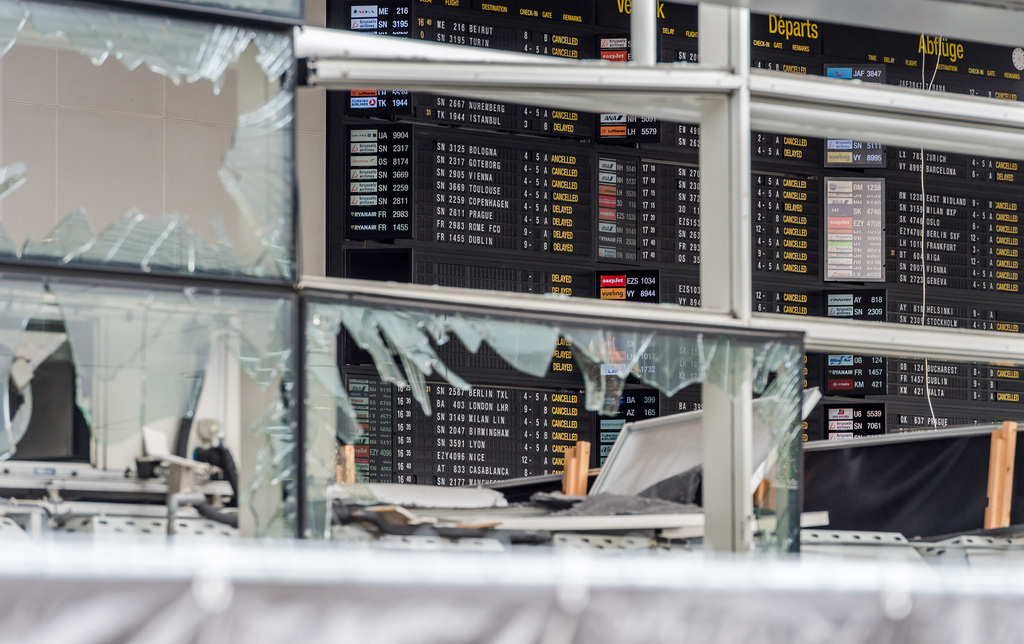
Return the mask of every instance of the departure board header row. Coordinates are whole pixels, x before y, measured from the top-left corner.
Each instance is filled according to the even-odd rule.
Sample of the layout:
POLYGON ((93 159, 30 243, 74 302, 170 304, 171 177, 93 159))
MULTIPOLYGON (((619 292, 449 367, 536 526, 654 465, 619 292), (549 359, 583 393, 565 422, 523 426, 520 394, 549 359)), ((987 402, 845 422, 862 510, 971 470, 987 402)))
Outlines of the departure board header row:
MULTIPOLYGON (((521 19, 540 22, 560 22, 575 25, 605 27, 628 30, 632 5, 631 0, 561 0, 554 2, 548 0, 408 0, 402 1, 384 0, 376 3, 358 2, 349 3, 351 7, 350 16, 353 21, 407 15, 410 10, 417 7, 449 11, 468 10, 506 19, 521 19)), ((656 8, 659 25, 666 34, 696 38, 696 5, 669 4, 659 1, 656 8)), ((364 24, 350 28, 360 29, 364 24)))

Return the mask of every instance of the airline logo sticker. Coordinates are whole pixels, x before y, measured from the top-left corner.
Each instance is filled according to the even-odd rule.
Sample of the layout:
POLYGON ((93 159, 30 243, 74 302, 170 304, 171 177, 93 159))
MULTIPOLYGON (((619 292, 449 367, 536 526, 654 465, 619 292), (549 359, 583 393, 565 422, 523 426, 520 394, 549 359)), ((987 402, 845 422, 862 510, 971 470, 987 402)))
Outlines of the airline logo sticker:
POLYGON ((378 171, 374 168, 357 168, 355 169, 351 169, 350 174, 350 180, 376 180, 378 177, 378 171))
POLYGON ((837 431, 852 431, 854 428, 854 423, 852 420, 846 421, 839 420, 841 421, 829 421, 828 425, 828 429, 830 432, 837 431))
POLYGON ((368 195, 350 195, 350 205, 355 206, 373 206, 377 205, 377 198, 376 194, 372 194, 368 195))
POLYGON ((376 108, 377 106, 377 98, 375 97, 354 97, 350 98, 350 107, 359 109, 376 108))
POLYGON ((354 154, 366 154, 368 153, 373 154, 377 153, 378 149, 377 143, 352 143, 350 146, 350 152, 354 154))
POLYGON ((602 113, 600 116, 600 123, 605 124, 615 124, 626 123, 626 115, 619 113, 602 113))
POLYGON ((830 354, 828 357, 828 366, 853 366, 853 355, 848 354, 844 355, 838 355, 830 354))
POLYGON ((854 390, 854 381, 851 379, 832 379, 828 381, 828 387, 830 391, 850 390, 854 390))
POLYGON ((372 17, 376 18, 378 15, 378 7, 375 5, 356 5, 351 7, 350 16, 352 18, 361 18, 372 17))
POLYGON ((828 420, 852 420, 853 416, 853 408, 828 408, 828 420))
POLYGON ((616 161, 608 159, 599 159, 599 171, 616 171, 616 161))
POLYGON ((360 19, 352 19, 350 22, 350 29, 355 30, 365 30, 376 29, 378 23, 377 22, 376 18, 364 18, 360 19))
POLYGON ((614 184, 617 180, 617 175, 613 173, 605 172, 599 172, 599 183, 610 183, 614 184))
POLYGON ((600 49, 628 49, 628 38, 602 38, 600 41, 600 49))
POLYGON ((350 142, 364 142, 377 141, 378 137, 378 131, 374 129, 372 130, 354 130, 350 131, 350 142))
POLYGON ((626 279, 625 275, 605 275, 600 278, 602 288, 607 287, 626 287, 626 279))
POLYGON ((374 155, 375 156, 354 156, 350 157, 350 165, 354 167, 376 167, 378 164, 378 157, 374 155))
POLYGON ((378 190, 378 184, 375 182, 350 182, 350 192, 355 193, 376 193, 378 190))
POLYGON ((829 139, 827 142, 827 149, 832 150, 852 150, 853 146, 853 140, 841 140, 829 139))
POLYGON ((829 306, 838 306, 845 305, 852 306, 854 302, 854 298, 853 294, 836 294, 834 295, 828 295, 828 299, 827 302, 829 306))

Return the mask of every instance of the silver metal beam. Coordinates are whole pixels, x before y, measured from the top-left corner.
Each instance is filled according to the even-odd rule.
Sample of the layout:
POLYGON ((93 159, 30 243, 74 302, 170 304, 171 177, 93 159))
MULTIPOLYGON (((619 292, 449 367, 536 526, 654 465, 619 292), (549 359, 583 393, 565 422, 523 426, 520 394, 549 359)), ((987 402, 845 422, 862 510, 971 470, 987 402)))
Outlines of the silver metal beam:
POLYGON ((565 60, 552 57, 477 47, 469 47, 404 38, 361 33, 343 30, 305 26, 294 28, 295 57, 299 59, 348 59, 406 61, 412 60, 442 62, 497 62, 548 65, 565 65, 565 60))
POLYGON ((657 4, 659 0, 632 0, 630 5, 631 51, 632 62, 638 66, 654 66, 658 61, 657 4))
POLYGON ((1024 108, 1015 102, 886 86, 855 83, 833 79, 752 70, 749 80, 751 99, 751 125, 757 130, 825 137, 849 137, 891 144, 973 154, 1019 156, 1024 148, 1024 108))
POLYGON ((323 59, 308 62, 309 84, 334 89, 357 88, 370 86, 381 89, 401 89, 437 92, 445 90, 494 89, 509 91, 551 91, 557 89, 591 93, 592 109, 594 97, 617 92, 641 92, 649 94, 693 94, 724 95, 741 87, 742 80, 727 72, 688 64, 668 65, 640 69, 625 64, 603 61, 567 62, 557 65, 541 65, 533 62, 440 61, 432 62, 411 60, 323 59))
POLYGON ((299 287, 308 295, 330 297, 358 296, 391 298, 414 305, 428 303, 487 308, 504 311, 510 315, 563 314, 637 325, 649 323, 722 327, 725 332, 749 329, 774 332, 803 332, 806 350, 814 352, 839 350, 897 357, 921 357, 1000 364, 1024 364, 1024 344, 1016 334, 806 317, 787 315, 755 314, 749 322, 738 320, 731 315, 680 307, 612 301, 439 287, 425 287, 413 284, 315 277, 303 277, 299 287))
POLYGON ((678 325, 721 326, 725 332, 748 330, 750 326, 726 314, 712 314, 696 309, 562 296, 550 296, 442 287, 426 287, 414 284, 314 277, 305 277, 300 280, 300 290, 312 296, 339 297, 347 295, 369 297, 383 297, 414 306, 419 303, 489 308, 513 315, 529 316, 537 314, 563 315, 622 323, 632 327, 645 322, 678 325))
POLYGON ((750 327, 765 330, 797 329, 805 333, 805 349, 810 352, 842 351, 895 357, 926 358, 998 364, 1024 364, 1024 344, 1016 333, 988 332, 908 325, 780 315, 758 314, 751 320, 750 327))

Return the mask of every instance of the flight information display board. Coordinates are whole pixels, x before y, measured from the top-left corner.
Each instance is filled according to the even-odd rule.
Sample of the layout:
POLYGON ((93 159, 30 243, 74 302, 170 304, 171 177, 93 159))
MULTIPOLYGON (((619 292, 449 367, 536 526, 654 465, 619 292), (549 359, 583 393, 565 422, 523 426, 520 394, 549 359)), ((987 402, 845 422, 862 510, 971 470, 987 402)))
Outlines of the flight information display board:
MULTIPOLYGON (((640 115, 367 88, 328 94, 328 275, 686 306, 700 306, 700 130, 696 124, 666 122, 640 115)), ((751 243, 754 311, 1017 333, 1024 316, 1019 294, 1022 203, 1020 161, 785 132, 752 132, 751 243)), ((1016 48, 951 40, 941 35, 880 32, 788 16, 753 14, 751 21, 752 68, 1020 101, 1024 55, 1016 48)), ((618 0, 392 0, 371 2, 329 2, 328 25, 362 32, 578 60, 590 58, 629 61, 629 3, 618 0)), ((830 418, 822 405, 805 424, 807 439, 861 435, 916 426, 1000 418, 1016 394, 1013 378, 973 375, 977 366, 919 363, 874 357, 838 355, 811 358, 804 377, 826 393, 826 404, 864 414, 855 418, 830 418)), ((379 476, 453 482, 558 470, 555 443, 530 443, 525 435, 479 449, 501 455, 501 462, 479 461, 460 435, 443 434, 397 393, 376 391, 366 417, 391 418, 391 430, 376 432, 391 450, 403 441, 379 476), (393 432, 398 412, 412 428, 405 434, 393 432), (454 449, 464 450, 466 461, 440 458, 454 449), (446 445, 426 445, 427 434, 446 445)), ((658 52, 664 62, 697 62, 697 7, 658 3, 658 52)), ((568 346, 550 383, 515 386, 543 397, 580 391, 568 346)), ((495 357, 454 354, 481 383, 510 370, 495 357)), ((588 416, 583 430, 602 452, 622 420, 588 416)), ((622 408, 651 411, 639 404, 647 395, 634 392, 622 408)), ((657 413, 668 413, 671 402, 658 397, 657 413)), ((438 383, 434 391, 445 404, 450 394, 438 383)))
POLYGON ((364 479, 377 482, 418 483, 447 486, 478 485, 498 480, 562 472, 564 450, 582 440, 592 442, 591 466, 602 464, 624 424, 660 415, 699 409, 700 389, 691 387, 668 399, 651 388, 629 386, 623 391, 619 414, 610 417, 585 410, 583 389, 521 386, 475 386, 465 391, 444 382, 427 382, 432 414, 428 417, 408 389, 380 382, 374 371, 349 369, 344 379, 365 434, 356 447, 356 467, 364 479))

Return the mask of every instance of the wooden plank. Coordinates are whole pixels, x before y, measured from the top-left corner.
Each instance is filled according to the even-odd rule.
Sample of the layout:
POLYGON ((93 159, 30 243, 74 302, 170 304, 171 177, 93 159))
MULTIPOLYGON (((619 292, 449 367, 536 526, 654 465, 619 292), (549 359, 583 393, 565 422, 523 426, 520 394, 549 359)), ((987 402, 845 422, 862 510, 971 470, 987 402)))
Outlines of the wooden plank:
POLYGON ((590 461, 590 454, 591 446, 589 442, 585 441, 578 441, 576 445, 576 457, 577 465, 575 473, 575 477, 574 494, 583 496, 587 494, 589 465, 590 461))
POLYGON ((1015 422, 1005 421, 1000 429, 993 431, 991 436, 988 490, 988 505, 985 510, 984 529, 1007 528, 1010 524, 1010 513, 1012 505, 1013 475, 1015 455, 1017 426, 1015 422))
POLYGON ((569 447, 563 454, 563 471, 562 492, 566 495, 573 495, 573 483, 575 474, 574 472, 576 465, 576 447, 569 447))
POLYGON ((340 483, 355 483, 356 477, 356 471, 354 455, 354 445, 345 445, 339 447, 337 451, 336 464, 336 480, 340 483))

